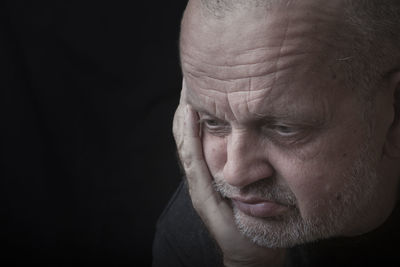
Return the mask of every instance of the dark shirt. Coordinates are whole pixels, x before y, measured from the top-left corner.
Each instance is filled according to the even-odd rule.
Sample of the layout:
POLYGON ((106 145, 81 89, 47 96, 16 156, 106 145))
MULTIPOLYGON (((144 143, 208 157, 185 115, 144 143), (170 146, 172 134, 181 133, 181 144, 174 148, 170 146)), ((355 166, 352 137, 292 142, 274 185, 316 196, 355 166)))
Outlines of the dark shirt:
MULTIPOLYGON (((159 219, 153 246, 153 267, 170 266, 178 267, 183 266, 191 267, 200 266, 222 266, 222 256, 215 242, 209 234, 205 226, 193 208, 187 188, 182 182, 159 219)), ((288 249, 286 266, 400 266, 400 233, 398 224, 399 220, 399 207, 396 207, 389 219, 377 229, 367 234, 350 238, 334 238, 303 245, 288 249)))

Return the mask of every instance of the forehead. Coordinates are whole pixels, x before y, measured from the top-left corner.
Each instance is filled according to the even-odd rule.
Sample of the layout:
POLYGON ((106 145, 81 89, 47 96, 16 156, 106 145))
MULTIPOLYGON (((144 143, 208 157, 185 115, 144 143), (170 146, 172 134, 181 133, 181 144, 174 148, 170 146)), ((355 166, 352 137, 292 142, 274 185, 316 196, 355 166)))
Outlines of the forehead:
POLYGON ((181 38, 181 57, 183 73, 189 89, 189 97, 191 101, 207 108, 216 110, 218 104, 221 113, 235 113, 233 108, 245 105, 252 113, 263 113, 262 108, 286 105, 300 105, 303 98, 320 98, 335 90, 342 82, 338 74, 342 69, 343 61, 340 60, 349 56, 344 48, 344 42, 339 42, 336 33, 341 24, 338 1, 332 1, 334 4, 315 5, 315 1, 293 1, 293 6, 278 6, 270 10, 250 9, 243 11, 237 10, 223 19, 217 19, 204 16, 197 1, 191 1, 184 17, 181 38))

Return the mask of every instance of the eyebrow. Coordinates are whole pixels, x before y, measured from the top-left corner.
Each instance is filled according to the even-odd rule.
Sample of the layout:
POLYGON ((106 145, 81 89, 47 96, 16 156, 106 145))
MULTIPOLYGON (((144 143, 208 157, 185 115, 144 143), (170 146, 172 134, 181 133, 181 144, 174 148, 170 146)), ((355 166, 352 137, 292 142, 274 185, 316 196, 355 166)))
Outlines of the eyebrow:
POLYGON ((211 114, 209 111, 193 102, 188 98, 186 99, 188 100, 186 100, 188 104, 192 106, 196 111, 204 113, 211 116, 215 117, 215 115, 211 114))
MULTIPOLYGON (((214 115, 200 103, 199 105, 198 101, 191 101, 194 99, 189 96, 192 94, 188 93, 186 96, 186 100, 187 104, 191 105, 195 110, 200 112, 205 113, 211 116, 215 116, 214 117, 216 116, 214 115)), ((195 98, 194 100, 196 100, 195 98)))

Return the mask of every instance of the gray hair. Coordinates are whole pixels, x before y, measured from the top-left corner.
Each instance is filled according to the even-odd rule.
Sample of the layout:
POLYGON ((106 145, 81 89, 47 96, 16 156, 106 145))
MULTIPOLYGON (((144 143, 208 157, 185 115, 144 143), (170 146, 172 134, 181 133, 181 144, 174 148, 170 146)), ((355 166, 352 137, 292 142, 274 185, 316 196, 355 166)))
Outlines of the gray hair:
POLYGON ((347 0, 346 9, 348 23, 354 33, 359 36, 358 40, 354 44, 354 50, 358 57, 358 65, 362 68, 358 71, 361 75, 357 78, 362 78, 366 84, 370 84, 372 86, 376 86, 376 81, 386 76, 397 69, 400 62, 400 1, 396 0, 347 0))

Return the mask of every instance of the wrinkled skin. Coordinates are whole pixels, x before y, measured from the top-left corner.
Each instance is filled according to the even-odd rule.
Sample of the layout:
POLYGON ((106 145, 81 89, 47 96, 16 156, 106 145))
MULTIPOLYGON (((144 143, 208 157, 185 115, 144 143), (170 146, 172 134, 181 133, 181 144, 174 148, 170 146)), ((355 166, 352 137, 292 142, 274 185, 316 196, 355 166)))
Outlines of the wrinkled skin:
MULTIPOLYGON (((393 75, 390 81, 380 83, 381 89, 372 104, 373 108, 368 123, 364 118, 364 103, 359 98, 356 90, 350 90, 344 79, 343 59, 352 56, 345 54, 345 43, 335 42, 333 30, 344 27, 340 22, 341 1, 331 1, 321 7, 317 0, 295 1, 290 5, 278 6, 271 11, 256 9, 238 10, 221 20, 211 18, 200 11, 199 1, 189 1, 182 25, 181 46, 181 55, 184 80, 181 101, 174 119, 174 135, 186 174, 193 205, 218 243, 224 255, 225 264, 233 266, 256 266, 261 263, 276 267, 283 262, 284 250, 258 247, 240 234, 234 221, 231 203, 214 190, 212 184, 213 180, 223 183, 231 188, 236 196, 249 197, 243 189, 264 180, 273 179, 276 184, 286 189, 295 198, 295 208, 303 220, 327 217, 334 206, 344 208, 350 191, 346 189, 353 166, 367 148, 370 156, 368 165, 378 176, 365 181, 359 176, 357 188, 363 193, 356 196, 357 207, 347 207, 350 211, 338 219, 340 223, 330 235, 345 236, 359 235, 377 227, 390 215, 395 203, 399 173, 398 161, 399 125, 394 119, 394 97, 400 75, 393 75)), ((277 205, 277 215, 290 211, 284 206, 277 205)), ((245 222, 251 224, 257 220, 247 214, 245 222)))

